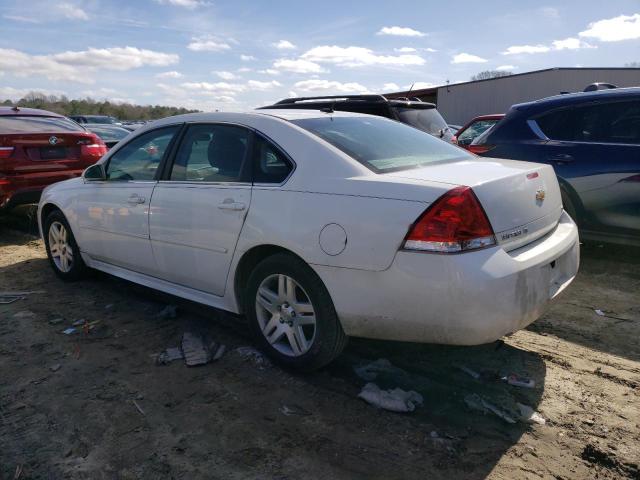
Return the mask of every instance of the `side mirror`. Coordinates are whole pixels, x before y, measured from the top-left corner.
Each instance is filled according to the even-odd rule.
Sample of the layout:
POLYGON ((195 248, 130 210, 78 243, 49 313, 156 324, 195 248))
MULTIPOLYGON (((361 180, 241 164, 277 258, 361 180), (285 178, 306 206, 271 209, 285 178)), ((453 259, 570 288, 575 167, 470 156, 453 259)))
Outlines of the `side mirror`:
POLYGON ((83 174, 84 181, 101 181, 106 180, 106 173, 102 164, 94 164, 86 169, 83 174))

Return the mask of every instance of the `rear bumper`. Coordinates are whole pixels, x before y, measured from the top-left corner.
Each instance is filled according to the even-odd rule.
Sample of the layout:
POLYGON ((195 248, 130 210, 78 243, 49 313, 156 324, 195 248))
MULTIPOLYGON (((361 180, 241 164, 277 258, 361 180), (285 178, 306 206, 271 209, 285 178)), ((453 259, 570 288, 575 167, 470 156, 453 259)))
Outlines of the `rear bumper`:
POLYGON ((463 345, 481 344, 497 340, 504 335, 522 329, 541 316, 549 302, 570 284, 578 271, 579 261, 579 244, 577 227, 564 211, 557 227, 543 237, 521 248, 507 252, 498 247, 456 255, 443 255, 400 251, 388 270, 381 272, 374 272, 318 266, 314 267, 327 286, 345 331, 348 335, 380 339, 463 345))
POLYGON ((82 175, 83 169, 73 170, 66 170, 62 175, 58 172, 53 173, 40 173, 38 172, 30 174, 7 176, 2 179, 8 182, 0 184, 0 210, 7 210, 22 205, 34 203, 38 203, 43 190, 48 186, 55 183, 82 175))

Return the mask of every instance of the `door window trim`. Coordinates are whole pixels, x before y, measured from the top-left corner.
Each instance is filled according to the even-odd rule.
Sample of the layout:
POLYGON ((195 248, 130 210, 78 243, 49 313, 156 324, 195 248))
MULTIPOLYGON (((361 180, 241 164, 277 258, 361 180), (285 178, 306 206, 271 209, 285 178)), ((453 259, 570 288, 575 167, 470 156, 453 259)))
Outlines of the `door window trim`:
POLYGON ((222 186, 251 186, 253 177, 252 162, 254 143, 255 129, 239 123, 219 121, 193 121, 184 123, 169 156, 164 163, 162 171, 156 180, 164 185, 170 184, 183 185, 199 185, 222 186), (229 182, 220 181, 172 180, 170 177, 175 161, 178 152, 183 145, 184 138, 189 128, 202 125, 225 126, 230 126, 242 128, 248 132, 248 140, 247 149, 241 170, 240 177, 248 180, 229 182))
MULTIPOLYGON (((261 188, 267 187, 276 188, 281 187, 287 183, 297 168, 297 164, 286 151, 268 136, 262 133, 263 132, 254 131, 256 139, 258 136, 270 144, 291 164, 291 168, 288 174, 283 181, 279 183, 267 182, 254 182, 253 174, 251 179, 253 186, 261 188)), ((253 145, 251 161, 253 167, 257 151, 257 142, 254 140, 253 145)))

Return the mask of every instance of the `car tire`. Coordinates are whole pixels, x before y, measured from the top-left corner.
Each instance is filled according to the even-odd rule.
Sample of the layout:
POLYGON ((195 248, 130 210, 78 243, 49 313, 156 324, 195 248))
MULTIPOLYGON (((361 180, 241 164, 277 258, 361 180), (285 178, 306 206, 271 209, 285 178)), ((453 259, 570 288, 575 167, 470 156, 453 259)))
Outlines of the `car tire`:
POLYGON ((87 268, 81 256, 80 251, 70 227, 65 217, 61 211, 55 210, 48 215, 44 222, 43 237, 47 253, 48 259, 56 275, 63 280, 68 281, 75 281, 84 277, 86 273, 87 268))
POLYGON ((563 208, 567 213, 574 221, 578 225, 578 219, 576 210, 574 205, 568 193, 565 189, 561 189, 561 196, 563 208))
POLYGON ((267 257, 255 267, 248 280, 245 298, 245 311, 248 318, 249 326, 257 344, 268 356, 281 365, 303 371, 311 371, 323 367, 339 356, 346 345, 348 337, 344 333, 328 291, 319 277, 305 262, 295 256, 283 253, 267 257))

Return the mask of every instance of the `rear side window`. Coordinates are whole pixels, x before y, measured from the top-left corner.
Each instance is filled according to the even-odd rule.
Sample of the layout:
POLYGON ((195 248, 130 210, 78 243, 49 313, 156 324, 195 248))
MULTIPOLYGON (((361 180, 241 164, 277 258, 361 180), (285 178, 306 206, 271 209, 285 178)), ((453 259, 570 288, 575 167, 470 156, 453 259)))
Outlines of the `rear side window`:
POLYGON ((552 111, 539 117, 536 121, 543 132, 551 140, 603 143, 619 143, 640 144, 640 101, 627 101, 625 102, 603 102, 552 111))
POLYGON ((291 122, 316 135, 331 144, 376 173, 383 173, 411 169, 435 163, 465 159, 474 159, 472 155, 457 147, 437 139, 422 131, 399 122, 388 120, 378 117, 336 117, 328 115, 326 117, 296 120, 291 122))
POLYGON ((291 163, 280 150, 267 140, 257 135, 254 147, 254 164, 253 171, 254 183, 267 183, 280 184, 287 178, 293 167, 291 163))
POLYGON ((494 125, 499 121, 497 120, 479 120, 471 125, 458 136, 458 144, 463 145, 468 145, 476 138, 481 134, 494 125))
POLYGON ((31 133, 53 133, 76 132, 84 132, 85 130, 76 123, 66 118, 62 117, 32 116, 9 115, 5 116, 0 116, 0 134, 31 133))

